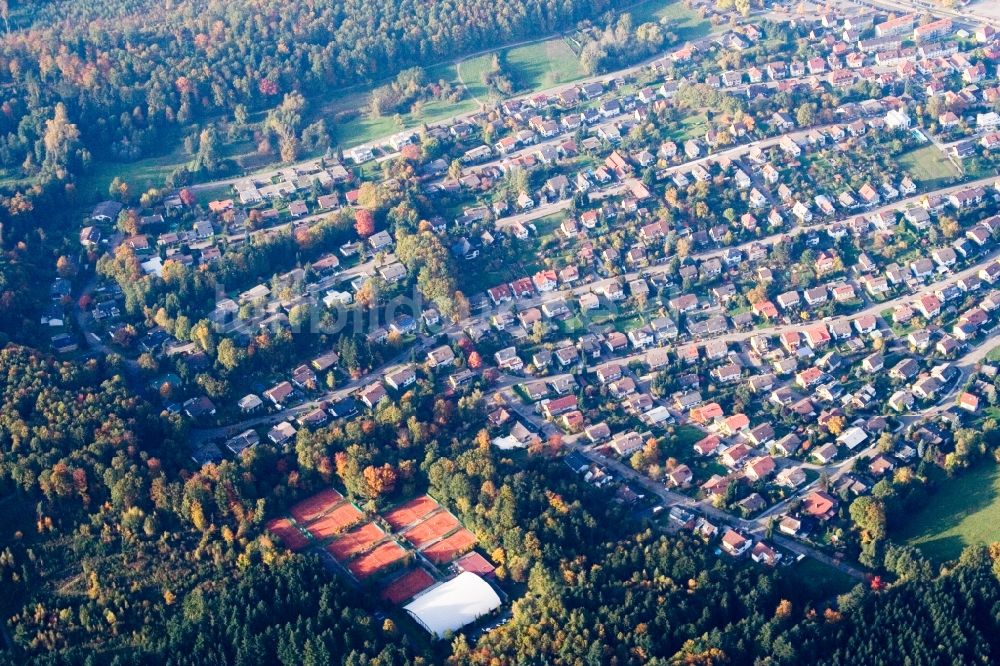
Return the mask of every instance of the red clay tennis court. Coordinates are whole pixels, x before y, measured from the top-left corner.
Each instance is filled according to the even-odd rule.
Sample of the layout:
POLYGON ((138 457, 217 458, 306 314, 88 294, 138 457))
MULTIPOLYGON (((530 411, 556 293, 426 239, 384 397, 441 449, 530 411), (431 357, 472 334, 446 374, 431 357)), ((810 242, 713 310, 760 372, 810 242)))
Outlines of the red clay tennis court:
POLYGON ((495 566, 479 553, 475 551, 471 551, 458 559, 455 563, 461 570, 477 574, 483 577, 489 577, 494 575, 495 571, 495 566))
POLYGON ((431 545, 422 551, 423 555, 436 564, 442 564, 450 562, 459 555, 464 553, 476 544, 476 537, 469 531, 463 528, 454 534, 431 545))
POLYGON ((316 521, 306 528, 316 539, 321 540, 340 534, 363 519, 364 515, 350 503, 345 502, 316 521))
POLYGON ((427 495, 415 498, 396 507, 384 513, 383 516, 389 524, 395 530, 399 530, 425 517, 441 506, 438 503, 427 495))
POLYGON ((343 496, 338 492, 331 488, 320 492, 300 502, 293 506, 290 512, 298 523, 303 524, 313 521, 338 502, 342 500, 343 496))
POLYGON ((407 540, 415 546, 419 547, 450 532, 461 525, 458 520, 448 513, 443 511, 434 515, 407 531, 404 535, 407 540))
POLYGON ((380 570, 388 567, 406 557, 406 551, 395 542, 388 542, 377 547, 371 551, 351 561, 347 566, 351 573, 360 580, 368 577, 380 570))
POLYGON ((286 518, 281 518, 270 521, 267 525, 267 530, 281 541, 283 545, 293 551, 297 551, 301 550, 309 545, 309 539, 304 535, 286 518))
POLYGON ((415 568, 385 586, 380 593, 381 598, 393 604, 400 604, 433 585, 434 580, 423 568, 415 568))
POLYGON ((374 523, 368 522, 345 534, 328 545, 326 549, 336 559, 344 561, 357 554, 363 552, 386 536, 385 532, 374 523))

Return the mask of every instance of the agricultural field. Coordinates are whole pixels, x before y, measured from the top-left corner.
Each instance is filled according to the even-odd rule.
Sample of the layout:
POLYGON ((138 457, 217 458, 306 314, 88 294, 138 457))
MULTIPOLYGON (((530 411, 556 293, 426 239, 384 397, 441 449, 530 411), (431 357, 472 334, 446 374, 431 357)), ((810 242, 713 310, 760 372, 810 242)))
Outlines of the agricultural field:
POLYGON ((901 168, 910 174, 912 178, 925 188, 939 188, 947 185, 961 176, 957 168, 932 144, 928 144, 919 148, 900 155, 898 161, 901 168))
POLYGON ((983 462, 954 479, 941 479, 936 492, 929 497, 925 507, 911 514, 908 523, 898 527, 892 535, 896 540, 904 541, 919 548, 925 555, 937 562, 944 562, 958 557, 964 547, 978 543, 989 543, 1000 541, 1000 466, 987 462, 983 462))

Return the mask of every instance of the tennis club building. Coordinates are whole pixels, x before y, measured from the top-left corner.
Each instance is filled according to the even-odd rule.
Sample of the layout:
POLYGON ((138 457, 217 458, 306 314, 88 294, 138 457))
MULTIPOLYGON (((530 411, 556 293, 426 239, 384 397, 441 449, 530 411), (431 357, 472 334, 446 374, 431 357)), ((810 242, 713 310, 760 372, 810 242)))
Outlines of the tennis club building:
POLYGON ((497 608, 502 604, 501 600, 490 584, 476 574, 469 572, 463 572, 456 577, 429 589, 418 596, 404 608, 423 628, 436 638, 443 638, 447 632, 453 632, 473 622, 497 608))

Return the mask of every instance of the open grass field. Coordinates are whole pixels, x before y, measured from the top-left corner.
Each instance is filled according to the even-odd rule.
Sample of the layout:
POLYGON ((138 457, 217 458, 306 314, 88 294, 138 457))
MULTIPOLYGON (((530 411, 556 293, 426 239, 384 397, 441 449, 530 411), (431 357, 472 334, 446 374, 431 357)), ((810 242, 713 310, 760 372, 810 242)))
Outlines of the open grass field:
MULTIPOLYGON (((334 143, 345 149, 372 142, 402 130, 416 128, 425 123, 433 123, 458 114, 470 112, 478 108, 478 103, 471 94, 456 103, 437 100, 425 102, 419 113, 407 112, 397 115, 390 114, 379 118, 368 118, 367 113, 369 89, 359 89, 339 96, 319 106, 316 116, 323 116, 333 128, 334 143), (334 121, 334 115, 346 111, 354 113, 354 117, 344 122, 334 121)), ((426 80, 436 82, 442 80, 457 88, 461 87, 458 66, 452 62, 435 65, 426 70, 426 80)))
POLYGON ((490 95, 490 90, 483 81, 484 73, 489 69, 492 59, 492 54, 486 54, 467 59, 460 62, 456 65, 459 75, 470 97, 484 103, 490 95))
POLYGON ((678 0, 647 0, 629 10, 633 18, 633 23, 637 25, 648 22, 658 23, 665 19, 682 42, 699 39, 713 32, 713 27, 709 21, 700 17, 697 12, 690 9, 678 0))
POLYGON ((235 195, 232 186, 228 184, 217 184, 210 187, 201 188, 196 191, 196 198, 201 205, 208 206, 209 202, 231 198, 235 195))
POLYGON ((892 537, 899 541, 904 541, 919 548, 926 556, 937 562, 941 562, 957 558, 964 547, 973 544, 1000 541, 1000 466, 985 461, 954 479, 941 478, 938 483, 937 491, 928 498, 925 507, 909 515, 906 523, 893 530, 892 537))
POLYGON ((688 116, 681 120, 680 125, 677 131, 672 133, 675 140, 681 141, 685 141, 689 139, 701 139, 710 128, 707 117, 703 112, 695 115, 688 116))
POLYGON ((1000 361, 1000 345, 998 345, 989 352, 987 356, 987 360, 994 362, 1000 361))
POLYGON ((162 187, 171 172, 190 161, 190 156, 185 153, 181 144, 176 142, 171 150, 161 155, 146 158, 133 162, 95 161, 80 179, 79 192, 85 201, 107 199, 109 186, 115 177, 123 177, 135 191, 142 192, 151 187, 162 187))
MULTIPOLYGON (((115 177, 121 177, 126 181, 134 192, 140 193, 154 187, 163 187, 169 175, 177 169, 188 164, 192 157, 184 151, 181 132, 172 132, 160 142, 162 148, 161 153, 132 162, 125 162, 96 160, 80 178, 78 190, 82 201, 93 201, 107 199, 109 186, 115 177)), ((240 141, 228 142, 222 139, 219 153, 225 158, 233 160, 237 166, 237 171, 255 167, 260 158, 255 154, 255 147, 252 141, 240 141)))
MULTIPOLYGON (((558 36, 543 41, 496 51, 504 54, 518 89, 514 92, 522 94, 570 83, 585 77, 577 55, 564 38, 558 36)), ((484 101, 490 92, 483 83, 483 73, 489 69, 494 53, 488 53, 461 61, 458 66, 461 77, 471 97, 484 101)))
POLYGON ((510 66, 516 73, 518 82, 525 91, 534 91, 571 82, 583 78, 585 74, 580 65, 578 56, 563 38, 557 37, 545 41, 513 48, 507 51, 507 60, 510 66))
POLYGON ((928 188, 937 188, 945 186, 961 175, 953 164, 932 144, 928 144, 899 156, 899 166, 912 176, 911 177, 921 185, 928 188))

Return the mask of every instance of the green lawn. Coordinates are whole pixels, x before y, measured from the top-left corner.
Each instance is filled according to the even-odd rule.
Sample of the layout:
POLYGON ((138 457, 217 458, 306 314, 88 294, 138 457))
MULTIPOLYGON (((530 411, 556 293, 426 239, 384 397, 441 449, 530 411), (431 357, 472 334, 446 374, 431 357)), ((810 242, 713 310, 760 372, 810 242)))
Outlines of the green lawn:
POLYGON ((1000 344, 991 350, 988 354, 986 359, 992 362, 996 362, 1000 361, 1000 344))
MULTIPOLYGON (((393 113, 381 118, 373 119, 367 117, 370 91, 377 86, 390 82, 394 77, 389 77, 374 83, 330 90, 320 99, 312 100, 305 122, 310 123, 322 117, 332 129, 334 143, 345 149, 386 137, 401 130, 418 127, 425 123, 433 123, 457 114, 468 112, 477 108, 477 103, 469 96, 456 103, 436 100, 425 102, 420 113, 416 114, 408 111, 400 114, 401 124, 397 124, 393 113), (337 118, 341 114, 348 114, 348 119, 337 118)), ((455 62, 445 62, 426 68, 425 73, 427 82, 445 81, 457 88, 461 86, 455 62)))
POLYGON ((932 144, 927 144, 922 147, 903 154, 899 157, 899 164, 913 179, 926 188, 938 188, 946 185, 961 176, 956 167, 932 144))
POLYGON ((713 31, 713 27, 709 21, 700 17, 697 12, 690 9, 677 0, 648 0, 627 11, 632 14, 634 25, 649 22, 657 23, 665 19, 669 24, 672 31, 676 33, 682 42, 695 40, 705 36, 713 31))
POLYGON ((579 316, 575 316, 564 320, 560 320, 558 324, 561 332, 566 335, 570 335, 582 331, 585 327, 583 322, 579 316))
POLYGON ((705 433, 700 429, 690 426, 681 426, 676 429, 676 440, 678 445, 684 448, 689 448, 705 437, 705 433))
POLYGON ((560 225, 565 221, 569 214, 565 211, 558 211, 558 212, 536 219, 532 221, 537 231, 539 243, 544 243, 555 236, 560 225))
MULTIPOLYGON (((108 187, 115 177, 120 176, 126 181, 134 192, 141 193, 152 187, 163 187, 168 176, 176 169, 191 162, 191 156, 184 151, 180 132, 174 132, 163 140, 161 153, 132 162, 100 161, 95 160, 87 171, 80 177, 78 190, 82 201, 102 200, 108 198, 108 187)), ((220 150, 222 157, 236 161, 238 171, 249 167, 256 156, 253 141, 238 141, 231 143, 223 143, 220 150)))
POLYGON ((436 100, 425 104, 420 114, 408 113, 400 115, 402 123, 398 125, 393 115, 379 118, 368 118, 362 108, 362 114, 336 126, 334 131, 336 144, 345 149, 384 138, 401 130, 419 127, 425 123, 433 123, 457 114, 469 112, 477 108, 476 102, 469 97, 454 104, 436 100))
MULTIPOLYGON (((507 65, 518 88, 517 93, 522 94, 544 89, 572 82, 585 77, 577 55, 564 38, 558 36, 543 41, 516 47, 500 50, 505 56, 507 65)), ((489 53, 462 61, 459 65, 462 79, 471 97, 484 101, 491 93, 483 83, 483 74, 491 65, 493 54, 489 53)))
POLYGON ((234 193, 232 186, 223 184, 197 190, 197 199, 202 205, 206 205, 211 201, 227 199, 233 197, 234 193))
POLYGON ((470 97, 484 103, 490 95, 491 91, 484 83, 483 76, 490 66, 492 59, 492 54, 485 54, 461 61, 457 66, 460 77, 470 97))
POLYGON ((8 189, 12 190, 29 187, 33 179, 22 177, 20 168, 13 167, 8 169, 0 169, 0 188, 8 189))
POLYGON ((151 187, 162 187, 171 172, 190 161, 191 157, 184 152, 182 145, 177 141, 171 150, 161 155, 146 158, 133 162, 120 162, 94 161, 89 169, 80 177, 78 190, 83 201, 101 200, 108 198, 108 187, 115 177, 119 176, 126 180, 134 191, 141 193, 151 187))
MULTIPOLYGON (((433 123, 455 115, 475 110, 479 106, 473 97, 468 95, 457 103, 439 100, 425 101, 419 114, 410 112, 399 114, 401 124, 397 123, 395 115, 391 114, 380 118, 369 118, 367 114, 368 100, 368 90, 347 94, 322 106, 323 113, 329 116, 345 111, 357 112, 354 117, 345 122, 337 123, 329 119, 334 128, 335 141, 341 148, 349 148, 383 138, 401 130, 416 128, 425 123, 433 123)), ((442 63, 426 69, 426 81, 436 82, 443 80, 456 87, 461 86, 456 63, 442 63)))
POLYGON ((893 529, 892 538, 917 546, 927 557, 939 562, 957 558, 965 546, 978 543, 990 543, 1000 540, 1000 466, 984 461, 976 467, 953 479, 942 478, 935 493, 928 497, 926 507, 908 515, 906 524, 893 529))
POLYGON ((691 116, 686 116, 681 122, 682 129, 680 133, 677 137, 678 140, 685 140, 698 138, 701 139, 710 128, 707 120, 707 116, 703 113, 699 113, 691 116))
POLYGON ((508 65, 516 72, 517 80, 525 92, 539 90, 578 80, 585 76, 576 54, 562 37, 556 37, 545 41, 513 48, 506 52, 508 65))

